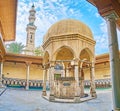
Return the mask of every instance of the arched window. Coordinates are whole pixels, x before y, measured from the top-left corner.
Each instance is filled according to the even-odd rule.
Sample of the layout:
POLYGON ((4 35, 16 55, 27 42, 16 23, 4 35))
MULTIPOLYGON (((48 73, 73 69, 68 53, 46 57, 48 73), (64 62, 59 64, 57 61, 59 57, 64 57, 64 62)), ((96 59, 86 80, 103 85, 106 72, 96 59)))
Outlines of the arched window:
POLYGON ((32 43, 32 40, 30 40, 30 43, 32 43))
POLYGON ((31 34, 31 38, 32 40, 32 36, 31 34))

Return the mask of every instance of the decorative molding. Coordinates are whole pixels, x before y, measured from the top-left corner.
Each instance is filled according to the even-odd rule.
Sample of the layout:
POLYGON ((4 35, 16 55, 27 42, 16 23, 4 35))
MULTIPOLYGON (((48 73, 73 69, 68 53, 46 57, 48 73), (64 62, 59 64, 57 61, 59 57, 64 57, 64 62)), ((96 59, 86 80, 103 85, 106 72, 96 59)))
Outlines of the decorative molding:
POLYGON ((114 10, 113 12, 112 12, 104 17, 106 19, 104 20, 112 21, 116 21, 119 17, 115 12, 114 10))
POLYGON ((49 37, 49 39, 43 43, 43 48, 45 49, 50 43, 55 42, 62 41, 75 40, 79 40, 83 41, 81 40, 86 41, 91 44, 95 44, 96 42, 92 39, 83 35, 77 34, 69 34, 67 35, 63 35, 57 36, 49 37))

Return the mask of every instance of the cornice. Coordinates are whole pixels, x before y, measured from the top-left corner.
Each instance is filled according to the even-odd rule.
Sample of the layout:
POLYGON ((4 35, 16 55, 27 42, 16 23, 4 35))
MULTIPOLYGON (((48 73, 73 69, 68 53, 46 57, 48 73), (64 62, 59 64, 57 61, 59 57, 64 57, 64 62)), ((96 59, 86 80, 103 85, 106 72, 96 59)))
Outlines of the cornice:
POLYGON ((50 43, 55 42, 62 41, 75 40, 87 41, 88 43, 95 44, 96 42, 92 39, 83 35, 77 34, 69 34, 67 35, 61 35, 57 36, 49 37, 49 39, 43 43, 43 48, 45 49, 50 43))

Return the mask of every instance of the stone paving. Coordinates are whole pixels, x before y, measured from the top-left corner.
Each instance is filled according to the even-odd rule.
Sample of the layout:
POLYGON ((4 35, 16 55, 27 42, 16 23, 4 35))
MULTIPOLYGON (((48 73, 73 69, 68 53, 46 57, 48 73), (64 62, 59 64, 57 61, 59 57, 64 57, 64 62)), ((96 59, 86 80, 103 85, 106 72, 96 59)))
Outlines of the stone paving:
POLYGON ((6 88, 7 87, 0 87, 0 96, 5 92, 6 88))
MULTIPOLYGON (((52 100, 52 102, 61 103, 75 103, 74 98, 72 99, 65 99, 53 98, 56 100, 52 100)), ((97 98, 95 97, 91 97, 89 94, 88 97, 82 98, 81 97, 79 102, 75 102, 78 103, 79 103, 91 100, 97 98)), ((46 95, 48 96, 44 96, 42 97, 49 101, 49 94, 46 95)))
POLYGON ((102 90, 104 91, 97 90, 97 95, 98 95, 97 99, 94 99, 86 102, 80 103, 58 103, 50 102, 41 97, 42 91, 26 91, 23 89, 7 89, 0 97, 0 111, 111 111, 112 109, 112 101, 111 94, 112 96, 111 90, 102 90))

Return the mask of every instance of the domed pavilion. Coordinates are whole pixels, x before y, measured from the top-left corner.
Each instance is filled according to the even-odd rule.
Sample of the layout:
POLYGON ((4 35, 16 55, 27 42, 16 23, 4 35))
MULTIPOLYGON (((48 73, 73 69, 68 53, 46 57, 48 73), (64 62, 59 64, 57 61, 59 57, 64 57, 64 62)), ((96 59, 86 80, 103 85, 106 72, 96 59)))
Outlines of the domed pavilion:
POLYGON ((43 42, 43 48, 45 52, 44 55, 43 63, 44 65, 44 69, 43 96, 47 96, 46 89, 46 81, 48 81, 50 86, 50 89, 49 100, 54 102, 55 98, 69 99, 73 99, 75 103, 76 102, 80 102, 81 98, 85 96, 84 89, 84 85, 85 73, 84 69, 87 68, 89 69, 90 82, 91 86, 90 89, 90 93, 91 97, 96 97, 96 94, 94 80, 94 72, 95 52, 95 43, 91 29, 85 24, 84 23, 77 20, 70 19, 66 19, 57 22, 50 27, 44 37, 43 42))

